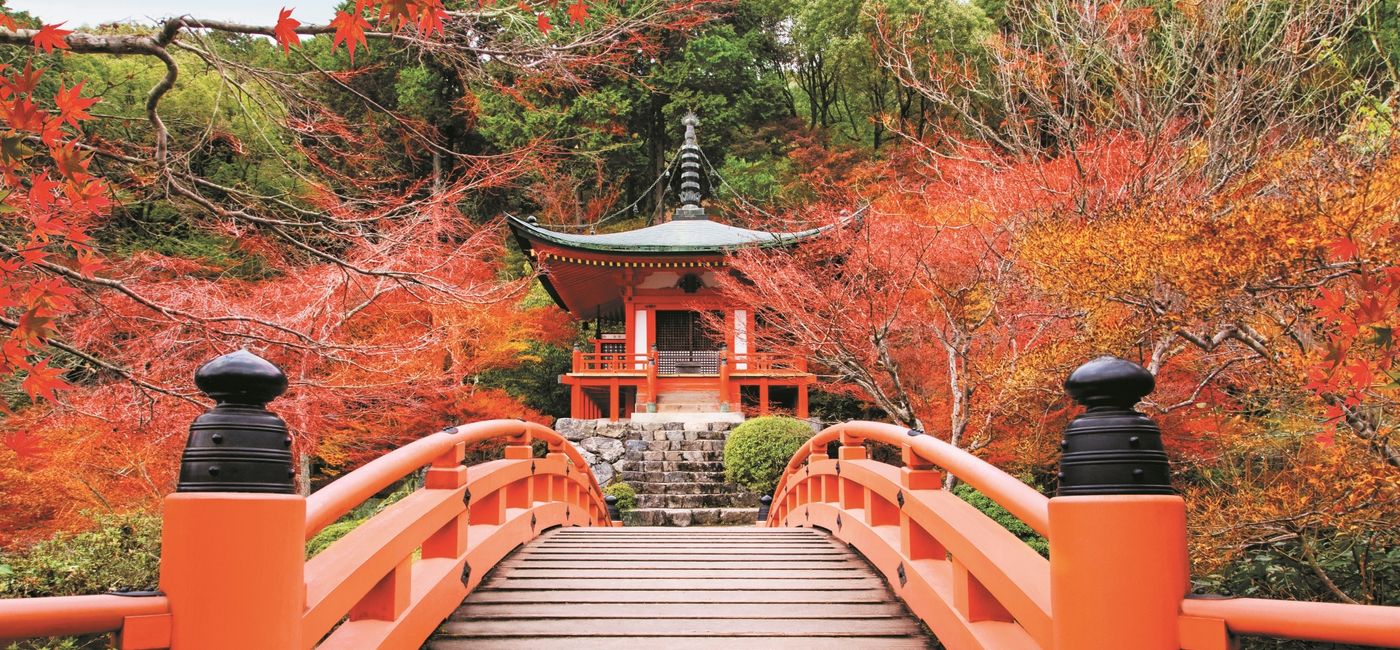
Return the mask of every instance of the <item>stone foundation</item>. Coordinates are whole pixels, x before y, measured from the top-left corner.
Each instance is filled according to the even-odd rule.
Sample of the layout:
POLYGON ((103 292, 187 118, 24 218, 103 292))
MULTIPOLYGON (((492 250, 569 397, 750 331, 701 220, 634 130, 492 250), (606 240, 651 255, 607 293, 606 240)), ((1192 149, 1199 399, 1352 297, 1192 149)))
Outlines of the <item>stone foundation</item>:
POLYGON ((564 418, 556 422, 555 429, 579 448, 603 486, 619 480, 629 483, 637 493, 638 507, 623 517, 629 525, 662 525, 679 526, 753 523, 757 512, 757 496, 724 481, 722 455, 725 441, 736 422, 642 422, 574 419, 564 418))

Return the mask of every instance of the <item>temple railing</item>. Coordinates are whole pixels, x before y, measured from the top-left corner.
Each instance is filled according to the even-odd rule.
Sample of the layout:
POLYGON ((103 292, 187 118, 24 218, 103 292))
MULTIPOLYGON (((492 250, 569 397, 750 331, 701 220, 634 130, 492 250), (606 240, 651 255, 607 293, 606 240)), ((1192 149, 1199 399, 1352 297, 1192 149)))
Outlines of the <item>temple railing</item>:
POLYGON ((727 356, 727 364, 730 368, 731 373, 768 375, 773 374, 800 374, 808 372, 807 362, 805 358, 768 353, 734 353, 727 356))
POLYGON ((611 526, 613 517, 588 464, 570 443, 546 426, 513 420, 493 420, 450 428, 414 441, 356 469, 308 497, 287 493, 272 477, 291 485, 290 456, 259 444, 271 440, 281 448, 286 426, 260 406, 281 392, 282 387, 240 385, 275 380, 286 386, 279 370, 244 352, 238 363, 260 362, 270 369, 263 377, 202 376, 200 386, 221 404, 195 422, 183 461, 180 486, 164 503, 159 593, 0 600, 0 640, 114 632, 114 645, 124 650, 282 648, 417 648, 504 556, 549 528, 560 526, 611 526), (385 508, 307 560, 306 541, 379 492, 422 470, 422 487, 385 508), (462 465, 469 445, 504 440, 504 458, 469 466, 462 465), (532 442, 545 442, 548 453, 536 458, 532 442))
POLYGON ((767 526, 821 527, 860 551, 885 577, 894 591, 948 648, 1037 648, 1043 649, 1228 650, 1240 634, 1319 642, 1400 647, 1400 607, 1190 596, 1184 501, 1171 490, 1157 426, 1131 408, 1152 389, 1152 377, 1132 363, 1103 357, 1081 367, 1066 384, 1073 397, 1090 408, 1066 430, 1059 496, 1049 498, 984 461, 920 431, 874 422, 846 422, 820 431, 792 457, 770 503, 767 526), (1049 540, 1048 560, 987 516, 942 487, 941 469, 968 483, 1049 540), (865 441, 885 443, 901 450, 903 468, 867 459, 865 441), (836 459, 826 455, 832 442, 840 442, 836 459))
POLYGON ((705 375, 797 375, 806 373, 808 366, 805 358, 769 353, 730 353, 723 349, 717 351, 673 352, 652 350, 648 353, 603 353, 574 351, 571 372, 580 375, 667 375, 672 374, 705 375), (695 360, 693 368, 676 358, 692 358, 684 355, 693 355, 695 360))
POLYGON ((572 372, 576 374, 591 374, 604 375, 627 374, 632 375, 646 372, 653 360, 651 355, 647 354, 619 353, 586 353, 575 349, 573 356, 572 372))

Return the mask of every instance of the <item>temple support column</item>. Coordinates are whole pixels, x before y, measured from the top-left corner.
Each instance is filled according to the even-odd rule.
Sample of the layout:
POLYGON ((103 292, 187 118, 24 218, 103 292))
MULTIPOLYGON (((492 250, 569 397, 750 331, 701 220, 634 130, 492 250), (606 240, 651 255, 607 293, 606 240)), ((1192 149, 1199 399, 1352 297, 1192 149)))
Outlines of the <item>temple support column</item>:
POLYGON ((609 383, 609 419, 617 422, 620 418, 620 401, 619 396, 620 390, 619 379, 613 378, 609 383))

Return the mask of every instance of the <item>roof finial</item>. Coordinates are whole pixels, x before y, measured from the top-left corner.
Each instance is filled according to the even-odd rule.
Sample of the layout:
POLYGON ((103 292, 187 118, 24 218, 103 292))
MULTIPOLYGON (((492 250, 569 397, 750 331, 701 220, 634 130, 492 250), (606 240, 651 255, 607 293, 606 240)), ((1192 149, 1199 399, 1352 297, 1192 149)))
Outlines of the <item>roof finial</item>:
POLYGON ((679 196, 681 205, 675 212, 674 220, 705 220, 706 216, 700 204, 702 199, 701 188, 701 162, 702 154, 697 142, 696 129, 700 122, 698 116, 692 111, 688 111, 681 121, 686 128, 680 155, 681 182, 679 196))

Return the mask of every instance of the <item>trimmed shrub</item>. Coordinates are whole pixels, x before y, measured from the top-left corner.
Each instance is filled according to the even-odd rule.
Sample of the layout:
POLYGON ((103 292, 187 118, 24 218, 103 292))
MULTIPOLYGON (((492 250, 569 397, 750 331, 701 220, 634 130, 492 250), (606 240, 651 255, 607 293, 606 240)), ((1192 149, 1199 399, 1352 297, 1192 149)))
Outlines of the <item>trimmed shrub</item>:
POLYGON ((0 556, 0 598, 84 595, 105 593, 110 590, 151 590, 157 587, 161 537, 161 519, 157 514, 106 514, 94 516, 95 528, 81 533, 60 533, 23 551, 0 556))
POLYGON ((1047 557, 1049 552, 1047 540, 1000 505, 971 486, 964 483, 959 483, 953 488, 953 493, 995 521, 1004 528, 1020 539, 1038 553, 1047 557))
POLYGON ((793 454, 814 435, 811 427, 804 421, 788 417, 774 416, 765 416, 747 420, 731 432, 725 445, 723 456, 726 480, 757 494, 771 494, 793 454))
POLYGON ((635 508, 637 504, 637 497, 634 488, 628 484, 623 482, 615 482, 603 489, 605 495, 610 495, 617 498, 617 507, 620 513, 625 513, 635 508))

